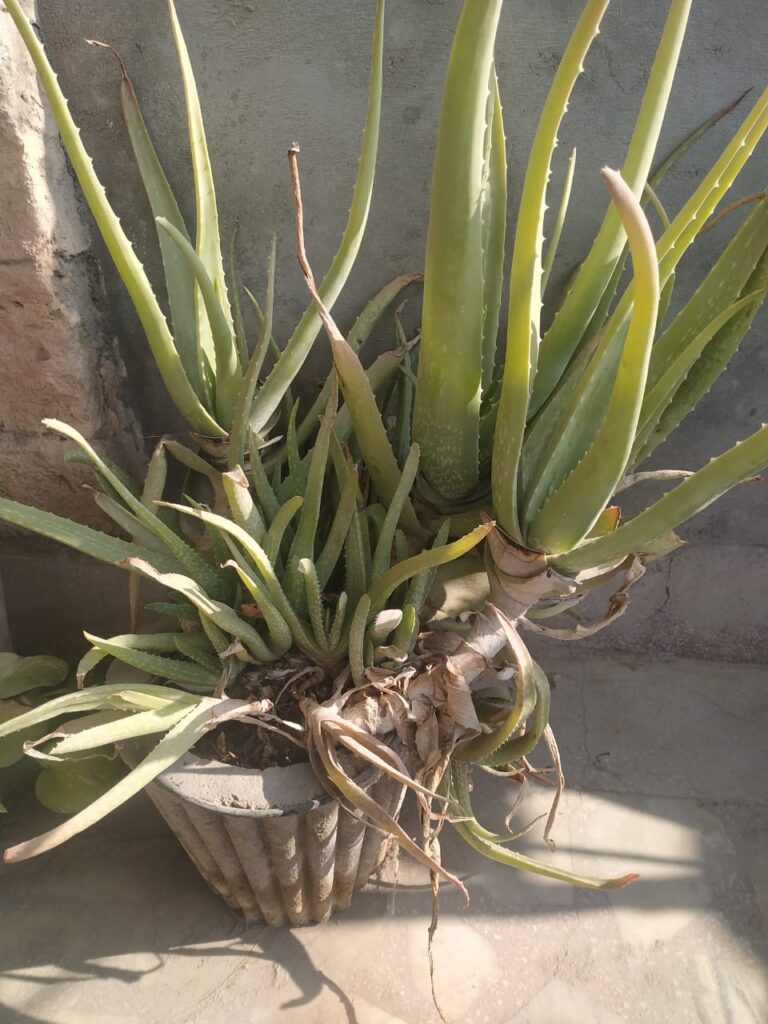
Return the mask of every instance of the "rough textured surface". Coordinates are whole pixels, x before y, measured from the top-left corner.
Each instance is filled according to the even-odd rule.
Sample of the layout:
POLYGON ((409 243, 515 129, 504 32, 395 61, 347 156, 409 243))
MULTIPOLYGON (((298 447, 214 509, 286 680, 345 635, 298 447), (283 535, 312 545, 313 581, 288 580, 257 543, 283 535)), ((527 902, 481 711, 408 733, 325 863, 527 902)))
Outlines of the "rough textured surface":
POLYGON ((91 497, 77 486, 86 476, 62 461, 67 445, 40 425, 43 417, 56 417, 74 425, 110 455, 136 465, 140 446, 135 420, 121 398, 123 367, 97 307, 102 298, 98 271, 91 252, 89 233, 52 120, 41 102, 34 71, 5 11, 0 14, 0 186, 0 480, 4 495, 92 520, 99 518, 91 497))
MULTIPOLYGON (((519 846, 528 852, 594 873, 640 871, 640 881, 616 893, 594 893, 520 875, 481 859, 445 830, 443 861, 465 877, 473 903, 462 914, 457 896, 445 888, 435 948, 437 992, 452 1021, 470 1024, 762 1024, 768 1017, 768 931, 766 752, 764 737, 768 721, 766 668, 630 658, 620 661, 572 659, 546 664, 555 679, 554 723, 570 785, 556 829, 559 851, 549 855, 537 831, 519 846)), ((0 1021, 42 1024, 219 1024, 223 1020, 247 1020, 249 1024, 430 1024, 437 1020, 430 1002, 426 950, 429 898, 425 872, 403 857, 395 890, 391 864, 380 882, 357 894, 350 909, 323 926, 295 929, 245 928, 204 885, 147 800, 141 798, 90 833, 39 860, 0 870, 0 1021)), ((44 828, 52 816, 31 811, 21 788, 3 795, 11 813, 3 821, 3 843, 44 828)), ((484 819, 497 828, 513 794, 493 779, 480 785, 475 801, 484 819)), ((520 822, 545 807, 547 791, 531 787, 520 822)))
MULTIPOLYGON (((341 232, 354 174, 363 116, 373 2, 349 4, 348 0, 204 0, 177 0, 198 77, 220 197, 222 227, 226 236, 240 218, 240 262, 246 281, 263 292, 268 239, 273 230, 280 236, 277 336, 284 341, 307 301, 293 256, 292 221, 285 151, 295 138, 301 143, 309 251, 318 274, 326 267, 341 232)), ((155 275, 159 269, 154 230, 121 122, 114 61, 81 41, 94 35, 115 45, 126 58, 163 160, 191 220, 193 208, 178 72, 162 0, 135 0, 130 4, 106 4, 101 0, 39 0, 43 34, 84 137, 115 204, 155 275)), ((766 484, 736 491, 698 517, 685 531, 691 546, 657 568, 636 590, 635 609, 604 641, 606 645, 759 661, 768 658, 768 633, 763 628, 766 484)), ((361 259, 337 308, 341 325, 348 324, 365 298, 393 275, 422 265, 431 162, 441 83, 460 0, 397 0, 388 7, 381 157, 369 229, 361 259)), ((564 131, 553 184, 555 195, 570 146, 580 144, 577 180, 562 249, 561 280, 575 267, 599 221, 607 199, 597 173, 601 164, 619 165, 667 5, 614 0, 579 84, 564 131)), ((664 150, 706 114, 765 79, 764 0, 733 0, 726 12, 721 0, 696 0, 662 144, 664 150)), ((535 5, 507 1, 498 47, 509 148, 513 214, 533 127, 560 53, 582 6, 581 0, 543 0, 535 5)), ((768 374, 764 316, 728 372, 702 406, 659 452, 656 463, 694 469, 766 418, 765 387, 768 374)), ((122 288, 98 243, 94 245, 134 402, 146 436, 177 428, 172 412, 122 288)), ((740 114, 733 117, 690 154, 663 188, 663 199, 675 210, 720 149, 740 114)), ((680 277, 681 298, 706 270, 731 227, 727 223, 709 234, 687 259, 680 277)), ((765 143, 733 192, 741 196, 765 186, 765 143)), ((305 374, 306 385, 327 366, 327 348, 321 340, 305 374)), ((43 479, 45 493, 72 499, 61 480, 43 479)), ((418 296, 413 295, 410 314, 415 321, 418 296)))

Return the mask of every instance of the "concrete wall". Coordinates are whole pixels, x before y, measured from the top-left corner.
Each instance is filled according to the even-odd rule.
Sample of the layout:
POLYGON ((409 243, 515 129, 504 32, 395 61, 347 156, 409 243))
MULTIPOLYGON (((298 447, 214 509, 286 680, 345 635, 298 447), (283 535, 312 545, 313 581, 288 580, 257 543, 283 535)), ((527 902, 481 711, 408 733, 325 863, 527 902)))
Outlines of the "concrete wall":
MULTIPOLYGON (((277 333, 284 340, 307 301, 292 251, 292 220, 285 153, 293 139, 301 142, 308 242, 316 273, 327 265, 344 224, 364 113, 373 0, 176 0, 202 94, 225 234, 240 219, 239 258, 245 280, 261 292, 268 235, 276 230, 280 238, 277 333)), ((165 165, 192 219, 191 189, 179 80, 163 0, 138 0, 116 5, 100 0, 38 0, 43 37, 108 192, 153 270, 157 269, 154 232, 120 119, 115 67, 108 54, 84 45, 84 36, 112 43, 126 58, 165 165)), ((768 659, 764 609, 768 595, 768 495, 765 484, 741 488, 698 517, 685 531, 690 545, 654 569, 636 591, 636 608, 601 643, 747 660, 768 659)), ((391 0, 388 12, 384 117, 377 186, 365 249, 338 309, 341 324, 349 323, 362 302, 389 278, 422 264, 432 154, 442 80, 460 0, 391 0)), ((663 0, 614 0, 577 90, 557 163, 561 170, 571 145, 579 145, 578 176, 562 251, 561 278, 570 272, 594 233, 606 203, 597 173, 602 163, 619 166, 666 9, 663 0)), ((706 115, 751 85, 761 88, 766 77, 764 0, 696 0, 662 146, 666 148, 706 115)), ((512 214, 519 194, 527 149, 553 71, 582 5, 581 0, 507 1, 497 50, 509 144, 512 214)), ((756 427, 765 415, 768 369, 762 318, 725 378, 654 461, 691 469, 756 427)), ((96 261, 105 282, 108 311, 128 373, 128 394, 147 438, 173 428, 174 418, 124 293, 97 241, 96 261)), ((675 210, 715 156, 737 119, 733 118, 697 148, 664 186, 663 199, 675 210)), ((723 231, 712 231, 686 262, 679 290, 683 296, 711 263, 736 219, 723 231)), ((765 186, 766 149, 764 144, 734 191, 740 196, 765 186)), ((329 361, 320 342, 303 376, 307 387, 329 361)), ((21 608, 24 586, 6 582, 12 627, 14 604, 21 608)))

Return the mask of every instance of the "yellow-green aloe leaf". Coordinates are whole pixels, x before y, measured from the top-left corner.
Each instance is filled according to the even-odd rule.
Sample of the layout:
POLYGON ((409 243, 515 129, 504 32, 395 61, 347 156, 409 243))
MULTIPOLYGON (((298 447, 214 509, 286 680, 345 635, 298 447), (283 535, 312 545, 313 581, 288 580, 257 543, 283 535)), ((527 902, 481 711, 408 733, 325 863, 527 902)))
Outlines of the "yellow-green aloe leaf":
MULTIPOLYGON (((191 62, 173 1, 167 0, 172 29, 181 71, 185 98, 196 202, 196 216, 197 234, 195 248, 215 291, 225 321, 232 335, 234 330, 227 291, 221 247, 216 193, 200 104, 191 62)), ((204 377, 204 362, 214 365, 214 345, 216 326, 209 320, 210 310, 198 286, 196 301, 198 361, 204 377)), ((217 390, 223 368, 217 364, 216 373, 217 390)))
POLYGON ((750 293, 724 309, 684 348, 652 386, 647 388, 643 403, 634 452, 642 450, 667 407, 697 361, 711 341, 724 329, 733 318, 746 311, 757 308, 765 297, 765 288, 759 291, 750 293))
POLYGON ((84 809, 61 825, 35 838, 6 849, 4 855, 5 863, 13 863, 31 858, 56 847, 96 823, 131 797, 139 792, 162 772, 173 764, 195 744, 205 732, 211 718, 220 713, 243 702, 214 700, 210 698, 200 698, 198 704, 168 732, 140 763, 106 793, 95 800, 84 809))
POLYGON ((569 159, 558 209, 553 227, 552 234, 543 259, 542 270, 542 296, 545 293, 551 274, 559 247, 570 201, 576 165, 577 151, 575 146, 569 159))
POLYGON ((110 655, 119 661, 148 674, 183 684, 202 687, 205 692, 213 692, 219 679, 220 673, 206 669, 197 664, 176 659, 153 653, 139 647, 122 636, 107 639, 98 637, 86 632, 84 636, 92 646, 110 655))
POLYGON ((264 544, 264 551, 267 559, 273 566, 278 562, 282 544, 293 518, 302 508, 304 501, 303 497, 296 495, 288 500, 279 507, 267 532, 264 544))
MULTIPOLYGON (((588 326, 624 250, 625 234, 616 208, 611 205, 590 251, 582 265, 545 339, 531 402, 531 414, 535 413, 549 396, 576 349, 588 326)), ((652 164, 674 79, 690 13, 692 0, 672 0, 664 28, 622 170, 622 176, 638 201, 642 196, 652 164)))
POLYGON ((263 617, 270 636, 270 644, 277 658, 283 656, 292 646, 293 638, 290 628, 283 617, 277 610, 265 586, 252 569, 231 538, 226 538, 233 558, 224 565, 234 568, 263 617))
MULTIPOLYGON (((128 558, 142 551, 136 545, 57 515, 0 497, 0 520, 23 528, 63 544, 89 556, 113 565, 120 565, 128 558)), ((166 572, 179 567, 176 559, 168 555, 153 552, 152 557, 166 572)))
POLYGON ((642 447, 637 453, 636 462, 641 462, 651 454, 692 410, 704 396, 724 371, 752 324, 764 301, 768 284, 768 253, 767 249, 746 286, 745 292, 758 296, 724 326, 707 346, 677 391, 642 447), (753 292, 753 288, 759 288, 760 292, 753 292))
POLYGON ((608 564, 633 552, 641 550, 652 541, 674 529, 710 504, 733 486, 753 476, 768 466, 768 426, 764 426, 749 437, 714 459, 642 512, 627 521, 609 536, 584 542, 577 548, 552 560, 558 570, 571 574, 593 567, 608 564))
POLYGON ((484 195, 485 156, 494 45, 503 0, 477 0, 463 6, 453 42, 444 88, 433 170, 425 267, 419 371, 414 408, 413 436, 422 451, 421 469, 434 488, 448 499, 459 498, 474 490, 478 481, 478 437, 483 368, 484 268, 484 226, 481 211, 484 195))
POLYGON ((260 512, 251 495, 248 479, 239 464, 236 468, 221 474, 222 485, 233 517, 237 523, 251 534, 257 542, 263 543, 266 533, 266 527, 260 512))
POLYGON ((264 314, 260 334, 251 357, 248 363, 235 405, 231 429, 229 449, 229 468, 244 464, 248 437, 248 430, 252 406, 264 360, 272 333, 274 309, 276 259, 276 236, 272 235, 268 260, 267 281, 267 293, 264 314))
MULTIPOLYGON (((383 315, 401 293, 409 286, 422 280, 422 274, 415 273, 400 276, 387 284, 369 301, 357 318, 347 335, 347 341, 357 353, 366 342, 383 315)), ((334 375, 333 371, 328 377, 320 393, 307 414, 297 426, 297 440, 300 445, 305 443, 313 434, 330 396, 334 375)), ((379 357, 367 372, 374 392, 386 381, 381 372, 385 364, 383 362, 375 372, 374 369, 383 357, 379 357), (372 378, 373 373, 378 374, 375 383, 372 378)), ((390 380, 397 367, 393 365, 385 379, 390 380)), ((281 462, 287 456, 283 447, 280 453, 281 462)), ((338 420, 335 433, 339 436, 338 420)))
POLYGON ((305 607, 305 588, 307 584, 307 572, 300 571, 300 562, 305 559, 312 561, 312 574, 314 570, 315 547, 328 458, 331 433, 338 406, 338 386, 334 383, 329 404, 322 418, 319 432, 311 452, 303 503, 294 538, 289 551, 283 576, 283 588, 293 607, 301 614, 305 607))
POLYGON ((505 249, 507 197, 507 175, 506 142, 497 74, 493 67, 487 121, 482 211, 483 229, 483 336, 482 387, 484 394, 493 378, 504 277, 503 273, 505 249))
MULTIPOLYGON (((23 730, 65 715, 107 709, 120 709, 133 706, 122 701, 128 687, 123 683, 116 683, 81 689, 47 701, 21 714, 0 722, 0 740, 23 730)), ((189 705, 197 701, 195 697, 170 688, 149 684, 131 684, 131 691, 144 694, 158 702, 157 706, 179 703, 189 705)))
POLYGON ((414 443, 411 447, 403 469, 400 481, 385 516, 377 541, 374 553, 372 566, 374 581, 382 576, 389 570, 395 534, 407 499, 412 489, 419 466, 419 448, 414 443))
MULTIPOLYGON (((151 579, 170 589, 180 593, 196 607, 202 616, 211 621, 220 629, 241 641, 248 652, 257 662, 266 663, 275 660, 275 656, 258 632, 241 618, 230 606, 210 597, 195 580, 177 573, 158 573, 151 564, 141 559, 130 559, 130 565, 151 579)), ((184 509, 191 513, 198 511, 178 505, 177 509, 184 509)), ((204 518, 205 512, 199 515, 204 518)))
POLYGON ((170 704, 163 708, 128 713, 112 712, 104 713, 110 720, 99 721, 99 715, 92 713, 80 719, 69 721, 64 729, 54 731, 51 736, 54 742, 46 753, 52 757, 64 757, 115 744, 132 738, 164 732, 189 712, 189 704, 177 705, 170 704), (69 731, 74 721, 78 727, 69 731))
POLYGON ((495 434, 492 473, 494 507, 502 527, 513 539, 522 542, 518 490, 519 465, 532 384, 536 373, 540 335, 543 231, 547 188, 558 131, 576 81, 583 69, 583 62, 598 31, 609 0, 589 0, 565 50, 542 113, 531 150, 521 200, 512 259, 505 366, 495 434))
POLYGON ((218 420, 227 430, 231 427, 235 408, 243 381, 234 332, 214 283, 203 261, 198 255, 188 239, 173 224, 163 217, 157 217, 156 222, 160 230, 168 236, 192 271, 202 300, 213 345, 213 364, 215 368, 215 400, 218 420))
POLYGON ((117 270, 127 289, 143 327, 162 378, 177 408, 197 431, 210 436, 224 436, 225 432, 205 408, 185 372, 167 323, 143 268, 120 224, 95 173, 91 160, 83 145, 79 131, 73 120, 55 74, 33 27, 24 13, 20 0, 5 0, 7 9, 18 30, 31 57, 46 93, 64 145, 87 202, 117 270))
MULTIPOLYGON (((163 231, 157 230, 173 327, 174 342, 186 374, 197 394, 209 410, 213 409, 212 396, 207 393, 206 383, 200 375, 196 349, 195 280, 187 262, 182 259, 178 249, 163 231)), ((121 99, 123 114, 134 155, 154 217, 164 217, 188 239, 188 231, 174 194, 163 169, 144 120, 135 89, 120 55, 110 47, 119 64, 121 79, 121 99)))
POLYGON ((341 556, 354 517, 359 484, 357 470, 349 464, 331 526, 316 564, 316 569, 321 588, 324 589, 341 556))
POLYGON ((641 206, 629 186, 617 172, 604 169, 602 173, 627 234, 633 261, 635 298, 633 315, 604 420, 595 431, 593 443, 579 464, 546 500, 530 526, 527 539, 534 549, 558 554, 576 546, 592 529, 623 475, 631 453, 640 415, 657 319, 660 293, 658 267, 653 236, 641 206))
MULTIPOLYGON (((356 259, 362 240, 370 207, 378 148, 383 70, 384 19, 385 0, 377 0, 368 105, 359 165, 348 219, 339 248, 319 289, 320 295, 326 306, 332 307, 345 284, 356 259)), ((257 433, 262 431, 279 406, 285 391, 300 370, 321 328, 321 321, 312 303, 305 312, 266 381, 259 391, 252 410, 251 426, 257 433)))
POLYGON ((419 554, 395 565, 369 587, 368 593, 374 613, 383 608, 388 598, 399 586, 418 574, 435 567, 457 559, 482 542, 493 527, 492 522, 477 527, 469 533, 455 541, 423 551, 419 554))
POLYGON ((88 457, 92 463, 107 480, 127 506, 136 516, 166 547, 168 551, 180 565, 207 588, 217 591, 221 585, 221 575, 203 561, 191 547, 177 534, 158 518, 157 514, 146 507, 140 499, 135 497, 111 471, 104 461, 80 433, 69 425, 53 419, 47 419, 42 422, 50 429, 75 441, 88 457))

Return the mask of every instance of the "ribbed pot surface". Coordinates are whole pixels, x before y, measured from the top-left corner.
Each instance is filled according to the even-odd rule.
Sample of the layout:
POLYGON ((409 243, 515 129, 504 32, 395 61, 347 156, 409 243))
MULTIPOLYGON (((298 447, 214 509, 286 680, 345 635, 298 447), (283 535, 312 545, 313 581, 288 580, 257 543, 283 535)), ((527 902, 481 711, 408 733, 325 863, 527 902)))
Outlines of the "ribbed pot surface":
MULTIPOLYGON (((251 921, 263 921, 271 925, 301 925, 326 921, 334 910, 349 907, 354 890, 363 887, 383 861, 390 838, 344 810, 324 792, 307 763, 258 771, 200 759, 190 752, 145 789, 212 890, 251 921)), ((385 775, 367 771, 357 779, 392 816, 398 817, 404 788, 385 775)), ((122 751, 129 764, 137 762, 143 752, 130 743, 122 751)))

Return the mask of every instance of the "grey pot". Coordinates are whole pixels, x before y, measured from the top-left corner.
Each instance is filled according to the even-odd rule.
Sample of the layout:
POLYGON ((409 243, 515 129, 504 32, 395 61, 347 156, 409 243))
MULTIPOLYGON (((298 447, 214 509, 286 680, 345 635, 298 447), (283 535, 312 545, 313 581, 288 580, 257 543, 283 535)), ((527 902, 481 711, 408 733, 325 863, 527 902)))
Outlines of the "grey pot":
MULTIPOLYGON (((263 921, 271 925, 303 925, 327 920, 334 909, 348 908, 355 890, 363 887, 384 860, 390 838, 347 812, 325 793, 308 764, 252 770, 201 759, 189 752, 145 789, 208 885, 249 921, 263 921)), ((393 817, 398 816, 404 793, 403 787, 385 775, 368 770, 357 779, 393 817)), ((144 752, 134 743, 124 745, 121 753, 130 766, 138 761, 144 752)))

